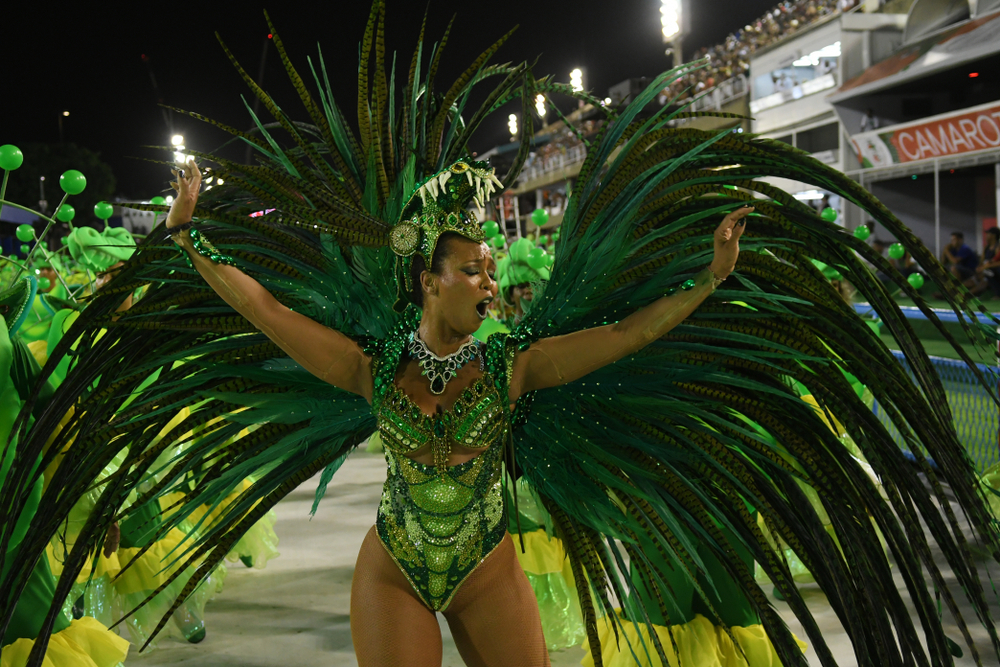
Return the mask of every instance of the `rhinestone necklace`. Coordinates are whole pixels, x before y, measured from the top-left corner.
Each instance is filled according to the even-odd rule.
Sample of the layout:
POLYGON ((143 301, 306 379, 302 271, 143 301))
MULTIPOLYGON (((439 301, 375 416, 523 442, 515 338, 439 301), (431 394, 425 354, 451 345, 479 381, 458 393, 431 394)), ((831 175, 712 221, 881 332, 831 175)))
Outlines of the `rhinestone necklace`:
POLYGON ((432 394, 439 395, 444 393, 447 383, 456 376, 458 371, 468 362, 479 356, 481 368, 483 363, 478 341, 474 338, 465 343, 455 353, 440 357, 431 352, 424 341, 419 337, 419 331, 415 330, 410 336, 408 348, 410 356, 416 360, 422 369, 422 375, 427 377, 430 382, 430 390, 432 394))

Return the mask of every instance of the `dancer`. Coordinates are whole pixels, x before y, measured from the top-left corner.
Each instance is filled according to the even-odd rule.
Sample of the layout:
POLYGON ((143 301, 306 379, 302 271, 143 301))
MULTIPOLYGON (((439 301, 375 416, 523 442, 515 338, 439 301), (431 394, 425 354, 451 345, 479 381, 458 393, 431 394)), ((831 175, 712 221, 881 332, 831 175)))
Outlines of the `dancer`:
MULTIPOLYGON (((349 451, 379 427, 390 470, 376 525, 362 548, 351 602, 359 664, 440 664, 432 609, 445 610, 466 663, 544 664, 546 658, 532 595, 513 557, 498 489, 500 457, 512 475, 526 477, 543 501, 569 554, 595 664, 601 664, 598 611, 615 623, 611 594, 634 623, 670 618, 679 601, 630 596, 638 580, 649 590, 669 590, 663 561, 691 585, 714 625, 728 622, 712 593, 731 586, 748 601, 784 665, 803 664, 800 647, 757 584, 743 552, 761 563, 805 628, 808 641, 827 665, 835 662, 810 612, 751 511, 802 557, 842 622, 861 663, 894 664, 951 660, 925 575, 929 572, 963 633, 965 624, 936 564, 927 555, 936 543, 997 647, 988 605, 955 516, 937 507, 958 504, 983 542, 1000 553, 972 468, 954 433, 940 382, 897 308, 855 253, 882 267, 919 304, 919 295, 869 248, 761 178, 780 175, 822 187, 865 209, 906 246, 969 319, 976 307, 895 216, 842 174, 777 141, 668 125, 680 112, 638 116, 682 71, 661 75, 625 109, 614 111, 590 149, 565 212, 551 280, 514 331, 478 345, 469 340, 496 291, 481 231, 465 210, 499 188, 489 168, 467 159, 469 137, 500 102, 574 91, 531 74, 527 65, 489 66, 496 44, 440 95, 434 92, 441 47, 426 68, 419 46, 404 85, 390 94, 382 38, 384 4, 376 0, 362 47, 357 134, 346 124, 317 62, 318 103, 309 93, 272 25, 273 41, 310 116, 308 125, 294 123, 249 77, 245 77, 283 133, 261 124, 254 135, 222 127, 259 149, 252 167, 205 155, 223 181, 193 207, 198 168, 184 165, 169 230, 183 255, 157 229, 66 335, 77 343, 80 362, 19 446, 27 456, 45 453, 40 432, 77 405, 60 439, 79 432, 42 501, 57 509, 82 491, 77 472, 104 464, 111 447, 129 447, 123 474, 109 483, 97 512, 117 512, 122 496, 145 479, 156 456, 190 428, 211 423, 197 450, 186 452, 148 498, 190 481, 181 471, 202 466, 172 521, 180 522, 208 497, 223 497, 255 471, 260 475, 184 555, 204 577, 261 515, 304 480, 323 470, 318 497, 349 451), (809 260, 840 266, 905 348, 919 383, 915 385, 809 260), (916 450, 938 464, 923 467, 930 489, 834 365, 834 358, 850 366, 916 450), (890 491, 887 501, 810 406, 788 389, 786 377, 802 382, 851 435, 890 491), (734 278, 712 293, 735 259, 735 226, 753 204, 754 217, 741 241, 760 252, 740 254, 734 278), (840 553, 798 486, 800 479, 815 489, 845 549, 840 553), (207 400, 153 448, 150 440, 194 393, 207 400), (147 284, 146 308, 114 316, 114 299, 147 284), (479 109, 465 113, 471 89, 495 76, 502 78, 479 109), (897 592, 893 571, 903 573, 922 636, 897 592), (158 369, 161 376, 136 398, 131 393, 158 369), (745 420, 759 423, 777 444, 756 435, 745 420), (895 566, 884 555, 878 533, 885 535, 895 566), (260 428, 233 439, 249 423, 260 428)), ((59 587, 79 571, 97 537, 91 533, 70 552, 59 587)), ((18 508, 32 470, 20 467, 15 486, 0 493, 0 511, 18 508)), ((500 183, 512 183, 531 142, 528 112, 518 161, 500 183)), ((50 527, 37 523, 18 555, 27 556, 50 527)), ((654 635, 634 650, 668 658, 654 635)), ((0 587, 9 596, 21 568, 0 587)))
MULTIPOLYGON (((39 369, 34 363, 25 343, 17 339, 18 330, 25 320, 36 292, 36 279, 30 275, 20 279, 10 288, 0 293, 0 438, 7 443, 19 407, 28 394, 39 369)), ((47 664, 63 667, 113 667, 126 658, 129 643, 92 616, 73 618, 61 612, 55 616, 51 641, 45 631, 43 643, 48 643, 47 664)), ((0 637, 0 665, 7 667, 23 664, 33 647, 51 607, 60 605, 55 596, 56 581, 44 556, 31 565, 30 574, 11 611, 0 637)), ((28 501, 14 521, 4 521, 14 527, 7 551, 15 554, 37 511, 42 493, 42 482, 39 478, 32 486, 28 501)), ((9 447, 0 458, 0 487, 4 486, 14 463, 15 449, 9 447)), ((112 538, 104 548, 104 556, 110 556, 117 547, 112 538)))

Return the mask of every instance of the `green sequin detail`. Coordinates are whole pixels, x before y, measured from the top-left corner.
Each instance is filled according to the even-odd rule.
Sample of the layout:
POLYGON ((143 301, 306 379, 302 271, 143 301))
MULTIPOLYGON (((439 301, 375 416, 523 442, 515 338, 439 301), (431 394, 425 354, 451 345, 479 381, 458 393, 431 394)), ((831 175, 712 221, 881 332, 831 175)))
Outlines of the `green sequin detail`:
POLYGON ((486 359, 502 361, 496 365, 499 377, 489 370, 461 394, 452 410, 432 417, 423 414, 394 383, 394 376, 405 348, 405 335, 396 335, 387 340, 373 364, 375 394, 372 402, 389 467, 376 522, 379 537, 424 603, 433 610, 444 610, 465 578, 494 550, 507 532, 501 481, 501 459, 510 426, 510 414, 506 404, 506 373, 508 353, 502 340, 487 346, 486 359), (452 442, 483 451, 476 458, 456 466, 419 464, 406 455, 429 445, 438 460, 437 450, 450 451, 452 442))
POLYGON ((693 279, 688 279, 681 284, 681 289, 687 291, 692 289, 697 285, 693 279))

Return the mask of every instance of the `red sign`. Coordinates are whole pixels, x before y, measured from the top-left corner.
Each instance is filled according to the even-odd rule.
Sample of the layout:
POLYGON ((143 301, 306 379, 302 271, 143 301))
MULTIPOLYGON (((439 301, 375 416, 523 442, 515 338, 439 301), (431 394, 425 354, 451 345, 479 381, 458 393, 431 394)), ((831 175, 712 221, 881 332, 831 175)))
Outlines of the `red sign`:
POLYGON ((955 155, 1000 147, 1000 103, 994 102, 966 111, 950 115, 944 115, 931 119, 863 133, 851 138, 863 167, 876 167, 955 155))

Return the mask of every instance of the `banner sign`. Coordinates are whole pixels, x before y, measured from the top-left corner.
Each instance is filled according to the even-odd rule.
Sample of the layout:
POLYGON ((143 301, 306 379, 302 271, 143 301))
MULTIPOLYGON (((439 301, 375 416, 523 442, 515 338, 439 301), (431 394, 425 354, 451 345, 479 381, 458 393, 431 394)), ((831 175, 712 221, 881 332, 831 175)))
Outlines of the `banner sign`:
POLYGON ((934 158, 953 156, 987 149, 1000 147, 1000 102, 995 102, 914 122, 857 134, 850 138, 862 168, 876 168, 934 158))

